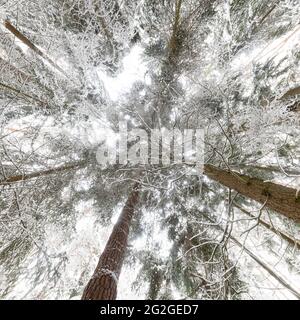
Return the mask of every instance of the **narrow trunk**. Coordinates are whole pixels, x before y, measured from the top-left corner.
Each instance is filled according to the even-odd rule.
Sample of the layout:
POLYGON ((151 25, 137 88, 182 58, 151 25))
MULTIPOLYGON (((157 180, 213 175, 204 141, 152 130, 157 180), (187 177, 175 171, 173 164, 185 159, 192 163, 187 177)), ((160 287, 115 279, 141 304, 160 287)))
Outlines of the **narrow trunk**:
POLYGON ((285 280, 282 276, 275 272, 273 270, 268 264, 263 261, 250 250, 247 248, 240 242, 234 237, 230 234, 230 239, 234 242, 253 259, 257 263, 262 267, 274 278, 284 287, 297 297, 300 301, 300 294, 296 288, 295 288, 285 280))
POLYGON ((277 6, 278 5, 273 5, 269 11, 265 14, 259 22, 257 26, 260 26, 268 17, 274 10, 277 6))
POLYGON ((5 185, 17 182, 28 180, 33 178, 37 178, 43 176, 45 176, 62 172, 83 167, 87 163, 84 161, 80 162, 79 162, 61 166, 50 169, 26 174, 26 173, 18 175, 7 177, 3 179, 0 180, 0 185, 5 185))
POLYGON ((254 178, 231 171, 227 171, 207 164, 204 169, 204 174, 210 178, 238 192, 248 198, 252 199, 281 214, 298 222, 300 221, 300 199, 297 190, 277 184, 269 182, 265 182, 259 178, 254 178))
POLYGON ((169 43, 169 51, 170 58, 176 57, 177 55, 176 51, 178 51, 178 45, 179 29, 181 16, 181 12, 182 0, 178 0, 176 3, 175 8, 175 13, 173 27, 172 34, 169 43))
POLYGON ((67 76, 64 71, 63 69, 62 69, 55 63, 34 44, 24 35, 18 30, 7 20, 4 22, 4 26, 16 37, 27 46, 37 54, 44 59, 55 68, 60 72, 66 76, 67 76))
POLYGON ((38 98, 23 92, 18 89, 15 88, 6 84, 0 82, 0 87, 2 87, 7 90, 13 92, 15 95, 15 97, 19 97, 18 96, 38 102, 39 105, 47 105, 46 102, 44 102, 39 99, 38 98))
POLYGON ((117 284, 123 263, 127 245, 129 230, 134 212, 134 210, 138 202, 139 190, 139 184, 136 183, 125 204, 118 221, 114 227, 104 250, 101 255, 97 266, 92 277, 85 288, 82 296, 82 300, 115 300, 117 295, 117 284))
MULTIPOLYGON (((282 276, 277 273, 266 263, 259 257, 253 253, 250 249, 246 248, 244 244, 243 244, 239 241, 231 234, 229 234, 229 239, 232 241, 245 252, 258 264, 266 271, 284 287, 297 297, 299 300, 300 298, 300 294, 296 288, 295 288, 285 280, 282 276)), ((206 218, 212 223, 216 226, 216 228, 224 232, 224 229, 211 218, 209 216, 205 215, 205 219, 206 218)))
POLYGON ((300 249, 300 240, 294 238, 290 235, 284 232, 277 229, 273 226, 264 220, 260 218, 258 218, 250 212, 246 210, 241 206, 235 203, 233 203, 236 208, 237 208, 241 211, 246 214, 250 217, 257 220, 259 223, 271 231, 272 231, 283 239, 287 241, 290 245, 294 246, 298 249, 300 249))

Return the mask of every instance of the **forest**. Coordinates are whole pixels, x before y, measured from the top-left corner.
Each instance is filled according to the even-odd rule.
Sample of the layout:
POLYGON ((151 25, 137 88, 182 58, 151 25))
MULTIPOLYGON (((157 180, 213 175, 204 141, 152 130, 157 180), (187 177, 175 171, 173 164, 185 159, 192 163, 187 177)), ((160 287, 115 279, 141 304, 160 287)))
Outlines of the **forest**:
POLYGON ((0 0, 0 300, 300 300, 300 0, 0 0))

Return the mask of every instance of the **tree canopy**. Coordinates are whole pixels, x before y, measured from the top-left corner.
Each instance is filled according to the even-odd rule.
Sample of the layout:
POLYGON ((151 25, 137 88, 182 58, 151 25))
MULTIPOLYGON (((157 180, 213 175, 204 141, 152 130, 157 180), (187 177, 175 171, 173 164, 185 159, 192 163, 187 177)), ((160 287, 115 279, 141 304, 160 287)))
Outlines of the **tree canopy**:
MULTIPOLYGON (((139 184, 139 199, 130 222, 129 239, 118 287, 118 299, 298 299, 300 295, 300 126, 300 7, 297 0, 68 0, 0 0, 0 299, 80 299, 120 213, 132 195, 133 185, 139 184), (162 147, 160 142, 159 163, 112 163, 100 164, 97 155, 101 146, 111 150, 120 142, 119 121, 126 121, 129 130, 160 130, 163 134, 168 130, 179 132, 190 129, 203 131, 203 172, 190 163, 163 162, 162 147)), ((127 146, 137 155, 141 154, 137 137, 130 137, 127 146)))

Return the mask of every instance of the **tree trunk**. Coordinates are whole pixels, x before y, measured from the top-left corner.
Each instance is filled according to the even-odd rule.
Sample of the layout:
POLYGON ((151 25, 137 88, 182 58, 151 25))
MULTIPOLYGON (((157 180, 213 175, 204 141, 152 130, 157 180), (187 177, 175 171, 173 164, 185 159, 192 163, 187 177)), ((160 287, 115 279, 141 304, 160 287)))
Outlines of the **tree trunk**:
POLYGON ((262 225, 273 232, 280 237, 285 240, 291 245, 294 247, 295 247, 300 250, 300 241, 292 236, 282 231, 277 229, 273 226, 264 220, 258 217, 257 217, 253 214, 245 209, 241 206, 234 202, 233 205, 241 211, 246 214, 250 217, 254 219, 257 219, 258 223, 262 225))
POLYGON ((39 105, 47 105, 46 102, 44 102, 39 99, 38 98, 23 92, 20 90, 13 87, 0 82, 0 87, 2 87, 7 90, 15 93, 14 97, 21 97, 26 98, 26 100, 30 99, 31 100, 38 102, 39 105))
POLYGON ((43 176, 54 174, 61 172, 70 170, 82 167, 86 165, 86 161, 81 161, 83 162, 78 162, 69 164, 54 168, 50 169, 26 174, 22 174, 8 177, 1 180, 0 181, 0 185, 5 185, 17 182, 28 180, 33 178, 37 178, 43 176))
MULTIPOLYGON (((273 271, 273 269, 259 257, 256 255, 243 244, 239 241, 230 233, 228 238, 232 241, 245 252, 255 261, 284 287, 297 297, 299 300, 300 298, 300 293, 299 293, 297 288, 295 288, 289 283, 279 274, 277 272, 273 271)), ((203 215, 212 223, 213 223, 215 227, 223 232, 225 231, 216 221, 207 215, 203 215)))
POLYGON ((279 99, 283 99, 295 96, 300 94, 300 86, 298 87, 296 87, 289 90, 279 99))
POLYGON ((178 0, 176 3, 175 8, 175 13, 173 27, 172 34, 169 43, 169 55, 171 59, 178 55, 177 54, 176 50, 177 52, 179 50, 178 45, 179 29, 181 17, 181 14, 182 0, 178 0))
POLYGON ((92 277, 85 288, 82 296, 82 300, 115 300, 117 295, 117 284, 123 263, 127 245, 129 230, 134 212, 134 210, 138 202, 140 184, 136 183, 125 204, 118 221, 115 225, 103 252, 101 255, 97 266, 92 277))
POLYGON ((63 69, 61 68, 45 54, 34 44, 24 35, 18 30, 7 20, 5 20, 4 25, 6 29, 7 29, 16 37, 27 46, 37 54, 44 59, 55 68, 65 76, 67 76, 63 69))
POLYGON ((238 192, 248 198, 252 199, 281 214, 298 222, 300 221, 300 199, 297 194, 297 190, 277 184, 269 182, 265 182, 259 178, 254 178, 231 171, 227 171, 208 164, 204 168, 204 174, 210 178, 238 192))

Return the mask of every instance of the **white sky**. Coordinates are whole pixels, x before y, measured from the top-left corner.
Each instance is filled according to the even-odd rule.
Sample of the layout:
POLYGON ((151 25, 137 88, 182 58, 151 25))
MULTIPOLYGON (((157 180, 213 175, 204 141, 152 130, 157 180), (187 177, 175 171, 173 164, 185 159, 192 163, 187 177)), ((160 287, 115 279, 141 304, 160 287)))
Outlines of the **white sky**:
MULTIPOLYGON (((80 237, 76 237, 70 247, 75 252, 76 250, 76 255, 70 255, 71 258, 70 269, 68 270, 74 279, 78 278, 79 273, 84 265, 84 261, 88 256, 84 250, 96 250, 95 258, 104 246, 109 235, 110 229, 106 228, 95 230, 95 218, 97 214, 93 212, 93 209, 84 204, 83 208, 76 208, 80 212, 89 209, 92 213, 89 213, 79 219, 76 225, 76 232, 80 237), (77 251, 80 247, 80 252, 77 251)), ((135 45, 131 50, 127 56, 125 56, 122 62, 123 67, 121 72, 115 77, 111 77, 106 74, 100 69, 97 70, 97 74, 102 81, 107 92, 112 101, 116 101, 124 94, 128 93, 136 81, 144 81, 147 71, 147 67, 142 58, 143 50, 141 46, 135 45)), ((267 50, 262 50, 262 46, 249 53, 243 53, 234 60, 232 67, 240 69, 248 64, 251 55, 251 61, 265 60, 278 51, 281 55, 276 57, 281 59, 283 54, 287 54, 299 39, 300 35, 300 28, 299 26, 288 34, 269 44, 267 50)), ((136 294, 130 290, 128 283, 133 283, 136 274, 133 271, 137 272, 135 265, 135 270, 129 266, 125 266, 120 279, 120 294, 119 298, 137 298, 136 294)), ((161 230, 159 222, 153 221, 153 244, 157 241, 164 242, 165 245, 161 253, 162 256, 168 256, 171 244, 168 241, 166 232, 161 230)), ((61 242, 57 230, 50 230, 48 242, 57 247, 61 242), (55 235, 54 239, 51 235, 55 235)), ((25 291, 26 285, 25 281, 20 281, 12 295, 19 296, 25 291)), ((282 267, 277 269, 289 279, 297 280, 297 276, 291 277, 287 264, 282 267)), ((146 245, 146 238, 140 238, 135 241, 134 246, 141 248, 146 245)), ((270 255, 267 260, 271 265, 277 263, 276 259, 270 255)), ((119 211, 112 218, 112 225, 116 221, 119 211)), ((28 50, 23 47, 22 43, 18 43, 23 50, 28 50)), ((262 272, 257 267, 257 273, 262 272)), ((252 261, 251 266, 256 266, 252 261)), ((96 131, 97 127, 92 129, 96 131)))
POLYGON ((147 70, 146 64, 142 60, 142 54, 143 50, 140 46, 136 45, 131 50, 129 54, 124 58, 122 63, 123 67, 121 72, 115 77, 111 77, 107 75, 100 69, 97 70, 98 76, 104 82, 104 86, 110 97, 113 101, 117 101, 120 96, 121 95, 129 92, 134 82, 139 81, 143 81, 147 70))

